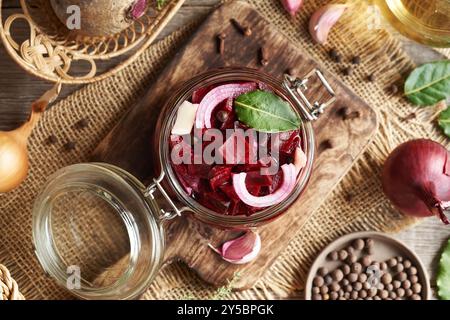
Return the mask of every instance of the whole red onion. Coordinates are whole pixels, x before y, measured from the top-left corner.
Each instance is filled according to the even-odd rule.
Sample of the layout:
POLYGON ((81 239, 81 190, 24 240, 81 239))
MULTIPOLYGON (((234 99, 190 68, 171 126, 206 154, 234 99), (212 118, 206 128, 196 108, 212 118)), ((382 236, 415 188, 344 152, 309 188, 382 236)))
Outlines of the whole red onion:
POLYGON ((406 215, 418 217, 424 217, 436 215, 446 224, 450 224, 446 215, 446 211, 450 210, 450 154, 448 150, 438 143, 427 139, 419 139, 410 141, 402 144, 395 149, 388 158, 384 166, 383 173, 383 189, 386 195, 397 208, 406 215))

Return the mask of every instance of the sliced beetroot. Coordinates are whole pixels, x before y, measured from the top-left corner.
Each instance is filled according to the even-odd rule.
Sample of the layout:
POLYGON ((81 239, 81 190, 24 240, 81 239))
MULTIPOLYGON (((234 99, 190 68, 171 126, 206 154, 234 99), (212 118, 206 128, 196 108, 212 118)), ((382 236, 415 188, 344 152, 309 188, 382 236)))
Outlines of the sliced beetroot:
POLYGON ((209 86, 205 87, 199 88, 193 92, 192 97, 192 103, 196 104, 200 104, 200 103, 203 99, 215 86, 209 86))
POLYGON ((238 196, 234 190, 234 188, 230 182, 229 184, 227 184, 220 186, 220 190, 233 202, 239 202, 240 200, 238 196))
POLYGON ((248 172, 246 178, 246 183, 248 187, 252 185, 261 187, 264 186, 272 186, 273 181, 273 177, 271 175, 263 174, 260 172, 266 173, 263 171, 268 171, 263 169, 261 170, 248 172))
POLYGON ((247 184, 247 189, 251 195, 255 196, 259 196, 262 187, 260 185, 252 184, 247 184))
POLYGON ((295 150, 299 145, 300 139, 299 132, 297 131, 292 131, 288 139, 282 142, 280 148, 280 152, 284 153, 285 154, 293 154, 295 150))
POLYGON ((213 168, 213 169, 210 173, 210 185, 212 189, 212 190, 216 191, 219 187, 224 185, 228 183, 230 183, 231 177, 231 167, 217 166, 213 168))
POLYGON ((224 163, 229 164, 241 164, 246 163, 246 159, 248 158, 248 148, 249 150, 248 144, 245 140, 244 133, 240 130, 233 133, 224 143, 218 150, 218 151, 222 157, 224 163))
POLYGON ((272 184, 273 185, 269 186, 268 192, 269 190, 269 194, 271 194, 277 190, 282 183, 283 178, 283 174, 281 170, 279 170, 276 174, 272 176, 272 184))
POLYGON ((188 174, 193 176, 197 176, 201 178, 206 179, 208 178, 212 167, 211 165, 203 164, 189 164, 188 166, 187 164, 188 174))
POLYGON ((221 212, 226 213, 230 205, 230 200, 219 192, 206 192, 208 193, 204 193, 201 197, 203 199, 202 204, 208 208, 212 210, 217 212, 221 212))

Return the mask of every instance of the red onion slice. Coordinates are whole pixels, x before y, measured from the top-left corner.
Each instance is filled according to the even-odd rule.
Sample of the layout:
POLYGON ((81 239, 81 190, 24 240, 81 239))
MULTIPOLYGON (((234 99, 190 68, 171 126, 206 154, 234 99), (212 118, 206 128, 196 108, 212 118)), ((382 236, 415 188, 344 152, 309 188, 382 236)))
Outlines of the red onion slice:
POLYGON ((261 197, 254 196, 250 194, 248 190, 245 182, 247 173, 242 173, 233 175, 233 186, 236 193, 242 202, 250 206, 258 208, 262 208, 271 206, 279 203, 286 199, 295 188, 297 175, 297 170, 294 164, 286 164, 281 167, 283 174, 283 182, 281 186, 273 193, 269 195, 261 197))
POLYGON ((195 124, 197 129, 208 128, 212 128, 211 119, 212 113, 217 106, 223 101, 229 98, 236 98, 241 95, 245 93, 253 91, 257 89, 257 84, 252 82, 237 84, 229 84, 217 87, 211 90, 202 100, 197 111, 195 124))

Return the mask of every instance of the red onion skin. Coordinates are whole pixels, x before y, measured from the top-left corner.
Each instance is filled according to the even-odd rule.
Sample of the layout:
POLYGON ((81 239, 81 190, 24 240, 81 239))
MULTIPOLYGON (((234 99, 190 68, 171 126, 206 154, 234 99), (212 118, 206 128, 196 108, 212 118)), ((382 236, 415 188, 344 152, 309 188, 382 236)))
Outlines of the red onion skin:
POLYGON ((389 156, 384 166, 382 179, 384 192, 396 208, 404 214, 416 217, 425 217, 438 215, 444 223, 448 224, 448 220, 445 215, 445 210, 449 210, 448 206, 450 199, 450 153, 443 146, 436 142, 425 139, 419 139, 404 143, 397 147, 389 156))

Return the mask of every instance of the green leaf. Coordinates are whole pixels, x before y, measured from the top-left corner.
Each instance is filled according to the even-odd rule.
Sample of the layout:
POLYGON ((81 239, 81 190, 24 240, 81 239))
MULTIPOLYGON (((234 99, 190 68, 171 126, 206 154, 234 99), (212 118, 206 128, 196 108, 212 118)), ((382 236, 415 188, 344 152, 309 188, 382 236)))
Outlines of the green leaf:
POLYGON ((439 262, 439 268, 436 283, 437 281, 439 299, 444 300, 450 300, 450 238, 446 247, 443 252, 439 262))
POLYGON ((438 122, 439 126, 441 127, 445 135, 450 138, 450 108, 449 106, 446 110, 442 111, 439 117, 438 122))
POLYGON ((293 109, 291 105, 278 96, 269 92, 257 90, 240 96, 235 100, 235 108, 239 121, 258 131, 270 133, 289 131, 300 128, 301 122, 299 116, 293 109))
POLYGON ((450 97, 450 60, 443 60, 422 65, 414 70, 409 76, 405 83, 405 87, 404 90, 407 97, 413 104, 421 106, 430 106, 435 104, 450 97))

